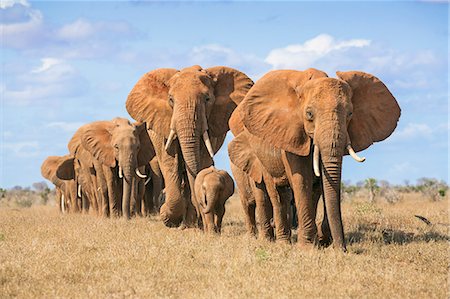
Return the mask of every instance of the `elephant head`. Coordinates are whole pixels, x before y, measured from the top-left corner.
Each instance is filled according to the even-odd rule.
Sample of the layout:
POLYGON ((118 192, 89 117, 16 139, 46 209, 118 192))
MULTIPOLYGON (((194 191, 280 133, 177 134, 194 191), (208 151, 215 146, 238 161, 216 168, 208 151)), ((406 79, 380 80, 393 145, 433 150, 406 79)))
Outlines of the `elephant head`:
POLYGON ((343 156, 349 154, 358 160, 363 161, 354 153, 365 149, 375 142, 385 140, 395 130, 400 114, 400 109, 395 99, 385 85, 375 76, 357 71, 337 72, 339 79, 330 78, 323 72, 313 69, 302 71, 279 70, 268 73, 255 84, 242 103, 241 115, 245 126, 250 133, 262 138, 274 146, 291 153, 301 156, 308 156, 314 147, 314 170, 317 175, 322 175, 325 204, 330 223, 331 234, 336 246, 345 247, 344 237, 340 206, 340 188, 343 156))
POLYGON ((230 175, 225 171, 216 169, 213 165, 210 167, 200 171, 196 179, 195 184, 197 199, 200 211, 203 215, 203 219, 205 220, 204 226, 208 232, 220 232, 223 215, 225 211, 225 203, 228 198, 234 194, 234 183, 230 175))
POLYGON ((67 206, 71 210, 76 211, 77 207, 76 202, 76 195, 69 190, 75 184, 71 184, 67 181, 73 181, 74 177, 73 164, 74 158, 70 154, 65 156, 50 156, 45 160, 41 166, 41 173, 43 177, 52 182, 61 193, 61 198, 57 200, 61 210, 64 213, 67 206), (64 171, 61 170, 63 167, 64 171))
POLYGON ((178 138, 182 154, 189 172, 194 178, 201 169, 202 153, 205 149, 201 142, 202 138, 211 159, 209 166, 213 163, 212 158, 221 146, 228 130, 228 119, 238 103, 243 99, 253 83, 245 74, 234 69, 226 67, 215 67, 203 69, 198 65, 180 70, 170 69, 159 69, 146 73, 136 84, 129 95, 126 104, 127 111, 135 120, 147 122, 148 128, 167 139, 166 150, 168 150, 174 138, 178 138))
MULTIPOLYGON (((111 168, 118 166, 118 176, 124 179, 123 185, 122 202, 127 208, 129 213, 129 207, 131 194, 136 182, 135 180, 136 176, 146 178, 137 168, 147 165, 155 155, 153 147, 146 131, 146 127, 145 123, 138 123, 132 124, 126 119, 120 118, 116 118, 111 121, 102 121, 94 122, 84 126, 81 138, 81 143, 84 148, 91 153, 94 158, 100 162, 103 166, 111 168)), ((128 212, 123 210, 124 216, 129 216, 128 212)))

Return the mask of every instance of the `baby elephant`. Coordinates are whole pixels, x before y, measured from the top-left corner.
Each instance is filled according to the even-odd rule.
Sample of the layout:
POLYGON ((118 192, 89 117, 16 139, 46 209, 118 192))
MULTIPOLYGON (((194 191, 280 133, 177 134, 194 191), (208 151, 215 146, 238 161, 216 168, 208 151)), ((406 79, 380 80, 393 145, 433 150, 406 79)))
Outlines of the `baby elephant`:
POLYGON ((220 233, 222 221, 225 211, 225 203, 229 197, 233 195, 234 191, 234 183, 230 175, 225 171, 216 169, 213 165, 211 167, 204 169, 198 173, 195 182, 195 191, 197 202, 197 210, 199 214, 201 214, 203 225, 206 232, 215 232, 220 233))

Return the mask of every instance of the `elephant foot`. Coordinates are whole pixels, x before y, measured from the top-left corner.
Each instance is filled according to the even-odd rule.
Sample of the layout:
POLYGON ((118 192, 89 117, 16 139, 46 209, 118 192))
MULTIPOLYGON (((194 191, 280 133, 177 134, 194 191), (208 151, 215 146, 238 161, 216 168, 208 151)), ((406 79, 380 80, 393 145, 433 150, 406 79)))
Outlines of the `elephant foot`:
POLYGON ((256 227, 251 227, 253 228, 248 228, 247 231, 247 235, 252 238, 256 238, 257 234, 257 230, 256 227))

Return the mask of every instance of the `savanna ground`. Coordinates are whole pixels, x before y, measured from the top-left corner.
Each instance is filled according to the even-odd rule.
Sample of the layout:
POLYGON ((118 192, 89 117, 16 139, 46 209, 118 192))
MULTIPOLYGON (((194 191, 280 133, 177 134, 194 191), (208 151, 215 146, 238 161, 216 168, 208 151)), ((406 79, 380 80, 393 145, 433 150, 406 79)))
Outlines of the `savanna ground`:
POLYGON ((284 245, 255 240, 246 235, 239 199, 235 196, 228 201, 222 236, 208 236, 195 229, 180 230, 167 228, 155 217, 134 219, 127 221, 120 219, 103 219, 88 215, 73 214, 62 215, 52 206, 34 206, 27 208, 0 207, 0 298, 18 297, 23 298, 150 298, 291 298, 310 297, 335 298, 340 297, 369 298, 448 298, 449 240, 448 199, 434 201, 426 200, 416 193, 411 193, 395 204, 385 202, 369 203, 363 197, 343 201, 345 228, 349 252, 345 254, 330 249, 302 251, 295 245, 284 245), (417 214, 425 217, 434 224, 428 225, 413 216, 417 214))

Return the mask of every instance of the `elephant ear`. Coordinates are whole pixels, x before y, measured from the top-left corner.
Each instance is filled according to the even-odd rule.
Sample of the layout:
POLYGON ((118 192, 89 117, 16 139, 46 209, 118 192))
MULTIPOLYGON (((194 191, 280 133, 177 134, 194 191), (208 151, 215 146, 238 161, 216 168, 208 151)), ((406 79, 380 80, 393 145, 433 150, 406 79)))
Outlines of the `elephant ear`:
POLYGON ((149 164, 150 161, 154 158, 156 154, 148 133, 146 127, 146 123, 135 123, 134 125, 136 128, 138 137, 140 141, 140 148, 138 154, 137 152, 138 167, 144 166, 149 164))
POLYGON ((214 92, 215 99, 214 106, 208 119, 208 124, 209 134, 212 136, 220 136, 226 133, 229 129, 228 122, 231 115, 236 107, 244 98, 247 93, 253 85, 253 81, 245 74, 235 69, 221 66, 209 68, 205 70, 213 79, 215 81, 214 92))
POLYGON ((241 105, 238 105, 232 114, 229 120, 229 127, 234 136, 238 136, 244 129, 244 126, 241 115, 241 105))
POLYGON ((44 178, 50 181, 55 184, 56 180, 56 171, 58 167, 58 166, 61 162, 62 157, 58 156, 48 156, 44 161, 41 166, 41 173, 44 178))
POLYGON ((71 156, 64 156, 66 157, 61 157, 63 158, 56 171, 56 175, 59 179, 66 180, 71 180, 75 179, 74 162, 74 158, 71 156))
POLYGON ((352 100, 353 106, 353 115, 348 127, 348 131, 353 149, 359 151, 366 149, 375 142, 381 141, 390 136, 395 129, 400 116, 401 110, 396 100, 383 82, 376 77, 367 73, 356 71, 350 71, 346 72, 336 72, 338 77, 349 84, 353 92, 352 100))
POLYGON ((210 138, 212 147, 213 149, 214 154, 215 154, 219 151, 225 140, 227 134, 226 133, 219 136, 213 136, 210 138))
POLYGON ((95 159, 99 160, 102 164, 111 167, 115 167, 116 165, 115 155, 114 148, 111 142, 112 137, 111 132, 116 126, 114 123, 107 121, 100 121, 91 123, 87 126, 82 137, 82 143, 83 147, 93 155, 95 159))
POLYGON ((264 76, 254 85, 241 104, 241 114, 244 125, 250 133, 266 141, 276 147, 301 156, 305 156, 309 155, 311 142, 304 129, 304 118, 301 107, 302 103, 298 96, 298 94, 305 83, 316 78, 327 77, 326 73, 313 69, 309 69, 305 71, 283 70, 269 72, 264 76))
POLYGON ((243 132, 233 139, 228 145, 228 150, 230 159, 233 164, 246 173, 257 183, 261 183, 262 179, 262 166, 252 150, 245 132, 243 132))
POLYGON ((137 121, 142 122, 146 122, 148 128, 153 130, 158 134, 168 137, 170 130, 170 124, 172 113, 172 109, 168 103, 169 80, 178 72, 176 69, 163 68, 154 70, 143 75, 132 89, 128 96, 126 103, 126 108, 131 117, 137 121))
POLYGON ((230 175, 226 171, 222 170, 218 170, 219 174, 223 177, 224 181, 225 188, 224 189, 223 194, 226 200, 234 194, 234 182, 230 175))

